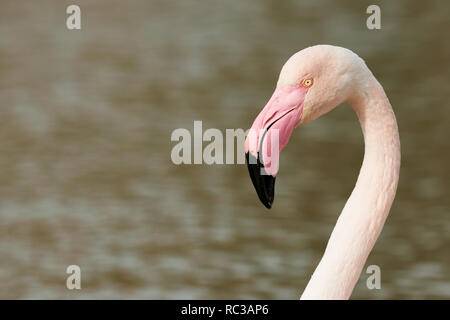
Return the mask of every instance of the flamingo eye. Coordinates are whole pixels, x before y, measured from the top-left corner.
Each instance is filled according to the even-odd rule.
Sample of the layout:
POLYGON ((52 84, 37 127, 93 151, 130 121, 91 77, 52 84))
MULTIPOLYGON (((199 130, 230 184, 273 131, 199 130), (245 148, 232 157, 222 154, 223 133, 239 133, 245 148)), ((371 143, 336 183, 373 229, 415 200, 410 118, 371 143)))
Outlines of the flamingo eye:
POLYGON ((311 78, 307 78, 309 79, 304 79, 302 82, 302 86, 306 87, 310 87, 313 83, 313 79, 311 78))

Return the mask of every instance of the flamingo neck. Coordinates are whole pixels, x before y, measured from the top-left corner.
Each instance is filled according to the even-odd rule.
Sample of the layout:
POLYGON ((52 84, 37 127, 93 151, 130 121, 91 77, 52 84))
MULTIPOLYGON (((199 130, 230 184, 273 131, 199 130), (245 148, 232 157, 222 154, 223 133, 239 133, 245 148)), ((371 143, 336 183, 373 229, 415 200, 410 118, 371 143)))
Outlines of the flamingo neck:
POLYGON ((372 249, 382 229, 394 199, 398 183, 400 166, 400 144, 397 124, 393 110, 383 89, 376 79, 370 73, 370 80, 364 84, 364 88, 348 100, 357 114, 362 128, 365 144, 365 152, 363 162, 356 185, 337 221, 329 240, 324 254, 304 292, 301 299, 348 299, 352 292, 361 273, 368 256, 372 249))

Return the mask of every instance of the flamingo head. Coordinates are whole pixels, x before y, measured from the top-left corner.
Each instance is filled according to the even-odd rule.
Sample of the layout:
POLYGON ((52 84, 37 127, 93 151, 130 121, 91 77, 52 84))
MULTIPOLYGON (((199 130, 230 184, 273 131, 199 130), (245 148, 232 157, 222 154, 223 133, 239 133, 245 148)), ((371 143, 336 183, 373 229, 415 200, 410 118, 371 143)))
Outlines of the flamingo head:
POLYGON ((361 70, 367 70, 362 59, 348 49, 327 45, 319 45, 304 49, 296 53, 286 62, 281 71, 275 91, 266 105, 256 118, 246 138, 245 145, 246 159, 250 176, 259 198, 264 205, 270 209, 273 203, 275 180, 278 171, 279 153, 286 146, 295 127, 313 120, 328 112, 341 103, 345 101, 353 94, 361 76, 361 70))

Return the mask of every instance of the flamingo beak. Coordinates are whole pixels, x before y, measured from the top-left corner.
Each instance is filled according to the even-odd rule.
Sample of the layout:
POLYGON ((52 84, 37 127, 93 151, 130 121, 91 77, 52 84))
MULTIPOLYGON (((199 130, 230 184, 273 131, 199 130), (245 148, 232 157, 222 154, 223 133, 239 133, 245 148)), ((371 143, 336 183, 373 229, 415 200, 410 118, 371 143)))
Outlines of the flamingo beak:
POLYGON ((255 120, 250 130, 245 142, 246 161, 251 179, 258 196, 260 200, 266 208, 271 209, 274 200, 275 181, 278 170, 279 154, 287 144, 294 129, 299 123, 302 117, 304 99, 308 89, 301 86, 284 86, 282 87, 277 87, 269 101, 255 120))

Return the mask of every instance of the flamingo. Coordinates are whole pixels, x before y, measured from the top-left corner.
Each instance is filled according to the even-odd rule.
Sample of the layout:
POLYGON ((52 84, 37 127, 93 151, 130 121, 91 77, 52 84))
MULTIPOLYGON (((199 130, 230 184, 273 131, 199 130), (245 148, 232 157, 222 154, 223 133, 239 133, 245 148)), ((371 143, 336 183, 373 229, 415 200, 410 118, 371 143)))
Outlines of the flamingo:
POLYGON ((390 103, 382 87, 361 58, 350 50, 340 47, 328 45, 316 45, 302 50, 290 57, 281 70, 276 88, 271 98, 255 120, 245 142, 246 160, 250 176, 258 196, 262 203, 270 209, 273 205, 275 180, 278 169, 278 155, 286 145, 295 127, 305 124, 328 112, 341 103, 348 102, 356 112, 362 129, 365 145, 364 157, 356 184, 344 208, 338 218, 320 262, 311 277, 300 299, 349 299, 366 261, 384 225, 394 199, 398 183, 400 167, 400 140, 395 116, 390 103))

